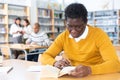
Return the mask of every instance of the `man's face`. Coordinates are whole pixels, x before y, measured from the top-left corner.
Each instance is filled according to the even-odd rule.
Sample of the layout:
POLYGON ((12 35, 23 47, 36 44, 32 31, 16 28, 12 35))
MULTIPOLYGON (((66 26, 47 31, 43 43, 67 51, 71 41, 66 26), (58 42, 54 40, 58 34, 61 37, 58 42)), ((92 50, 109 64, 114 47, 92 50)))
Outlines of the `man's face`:
POLYGON ((39 27, 35 26, 33 26, 33 31, 36 33, 38 33, 40 29, 39 27))
POLYGON ((66 26, 69 31, 69 32, 73 38, 77 38, 82 35, 85 29, 86 25, 86 23, 79 18, 71 19, 73 18, 67 18, 66 22, 66 26))

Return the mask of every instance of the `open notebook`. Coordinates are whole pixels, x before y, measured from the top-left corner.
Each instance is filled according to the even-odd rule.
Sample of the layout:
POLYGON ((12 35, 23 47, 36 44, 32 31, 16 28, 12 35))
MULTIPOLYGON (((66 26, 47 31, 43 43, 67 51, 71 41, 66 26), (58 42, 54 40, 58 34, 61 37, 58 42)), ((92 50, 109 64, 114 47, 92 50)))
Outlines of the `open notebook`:
POLYGON ((8 73, 14 68, 10 66, 6 66, 4 67, 0 67, 0 73, 8 73))

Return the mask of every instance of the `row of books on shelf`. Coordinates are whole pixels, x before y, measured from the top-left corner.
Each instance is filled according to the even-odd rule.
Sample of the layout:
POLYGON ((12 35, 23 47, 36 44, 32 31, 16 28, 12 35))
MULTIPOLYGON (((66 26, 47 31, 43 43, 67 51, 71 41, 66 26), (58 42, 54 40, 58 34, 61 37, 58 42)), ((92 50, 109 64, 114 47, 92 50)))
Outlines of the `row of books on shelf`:
POLYGON ((38 15, 39 17, 50 18, 51 14, 50 16, 50 10, 44 9, 38 9, 38 15))
MULTIPOLYGON (((40 8, 42 9, 38 9, 38 16, 41 17, 46 18, 50 18, 51 16, 51 10, 47 9, 44 9, 40 8)), ((54 14, 54 18, 59 19, 64 19, 64 12, 62 11, 55 11, 54 14)))
POLYGON ((95 11, 95 17, 99 17, 110 16, 116 16, 117 14, 117 10, 110 10, 106 11, 95 11))
POLYGON ((2 15, 6 15, 5 10, 1 9, 0 10, 0 14, 2 15))
POLYGON ((108 19, 110 20, 106 19, 98 19, 100 20, 95 20, 95 24, 98 25, 114 25, 118 24, 118 23, 117 19, 108 19))
POLYGON ((93 20, 89 20, 88 18, 88 24, 93 25, 94 25, 94 21, 93 20))
MULTIPOLYGON (((42 24, 51 24, 51 19, 39 19, 39 22, 42 24)), ((53 22, 57 25, 64 25, 64 20, 56 20, 53 22)))
POLYGON ((51 27, 49 27, 41 26, 40 30, 46 32, 51 31, 51 27))
POLYGON ((10 23, 8 24, 13 24, 15 21, 15 19, 11 18, 9 18, 8 22, 10 23))
MULTIPOLYGON (((8 14, 9 13, 8 15, 13 15, 20 16, 27 16, 26 12, 23 10, 19 11, 21 10, 8 10, 8 14)), ((6 15, 5 11, 4 10, 0 10, 0 15, 6 15)))
POLYGON ((4 24, 5 22, 5 18, 4 20, 3 16, 0 16, 0 24, 4 24))
POLYGON ((6 33, 6 30, 4 26, 0 25, 0 34, 2 34, 6 33))
POLYGON ((52 25, 51 20, 52 19, 39 19, 39 21, 38 21, 40 25, 44 25, 48 26, 52 25))
POLYGON ((14 15, 23 16, 27 16, 26 12, 23 10, 8 10, 9 14, 10 15, 14 15))
MULTIPOLYGON (((49 31, 53 32, 50 30, 53 28, 49 27, 41 26, 41 31, 47 32, 51 32, 49 31)), ((63 27, 55 27, 53 34, 55 32, 62 32, 66 29, 63 27)))
POLYGON ((63 24, 55 24, 55 26, 61 27, 65 25, 63 24))
POLYGON ((88 14, 87 18, 89 19, 93 19, 93 12, 88 12, 88 14))
POLYGON ((48 23, 51 24, 51 19, 39 19, 39 22, 45 24, 43 23, 47 23, 48 25, 48 23))
POLYGON ((117 27, 115 26, 105 26, 103 27, 98 27, 100 28, 106 32, 117 32, 117 27))
POLYGON ((22 16, 26 16, 27 15, 25 11, 25 8, 27 7, 15 6, 10 6, 9 5, 8 10, 9 15, 15 15, 22 16))
POLYGON ((54 18, 59 19, 65 19, 64 14, 64 12, 62 11, 55 11, 54 14, 54 18))
POLYGON ((0 34, 0 42, 5 41, 5 37, 4 36, 0 34))
POLYGON ((64 21, 57 20, 55 21, 54 22, 55 25, 64 26, 64 21))
POLYGON ((120 10, 102 10, 104 11, 100 11, 88 12, 88 19, 94 19, 92 18, 97 19, 101 19, 104 18, 102 19, 109 18, 118 18, 116 17, 120 16, 120 10))
POLYGON ((55 27, 55 32, 62 32, 66 29, 64 27, 55 27))
POLYGON ((118 39, 118 33, 116 32, 107 32, 108 36, 113 39, 118 39))
POLYGON ((113 39, 112 42, 114 44, 119 44, 119 40, 117 39, 113 39))
POLYGON ((0 0, 3 4, 4 3, 12 5, 17 5, 15 4, 22 6, 29 6, 30 5, 30 1, 28 0, 0 0))

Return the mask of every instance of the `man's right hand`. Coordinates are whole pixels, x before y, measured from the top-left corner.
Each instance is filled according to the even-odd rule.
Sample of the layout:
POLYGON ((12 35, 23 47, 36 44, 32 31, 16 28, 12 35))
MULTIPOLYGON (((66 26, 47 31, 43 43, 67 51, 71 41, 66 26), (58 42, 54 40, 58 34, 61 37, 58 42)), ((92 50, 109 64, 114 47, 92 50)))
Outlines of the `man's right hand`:
POLYGON ((64 67, 72 65, 69 63, 71 62, 64 58, 60 60, 55 62, 53 66, 58 67, 56 68, 62 69, 64 67))

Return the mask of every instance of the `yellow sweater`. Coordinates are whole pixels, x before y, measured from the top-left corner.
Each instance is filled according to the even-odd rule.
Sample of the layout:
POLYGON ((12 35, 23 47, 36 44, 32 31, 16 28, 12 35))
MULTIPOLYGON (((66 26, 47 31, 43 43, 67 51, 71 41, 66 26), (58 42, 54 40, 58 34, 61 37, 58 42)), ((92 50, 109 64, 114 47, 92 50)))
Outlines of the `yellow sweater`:
POLYGON ((55 61, 55 56, 59 54, 62 50, 66 53, 63 54, 70 60, 72 65, 75 66, 82 64, 83 65, 90 66, 92 70, 92 74, 98 74, 111 73, 120 71, 120 63, 116 54, 116 52, 109 38, 106 33, 101 30, 100 28, 94 27, 88 25, 89 30, 86 39, 83 39, 78 42, 76 42, 73 38, 69 38, 69 34, 68 30, 65 31, 59 35, 51 46, 45 51, 40 59, 41 63, 45 65, 46 64, 48 64, 53 65, 55 61))

